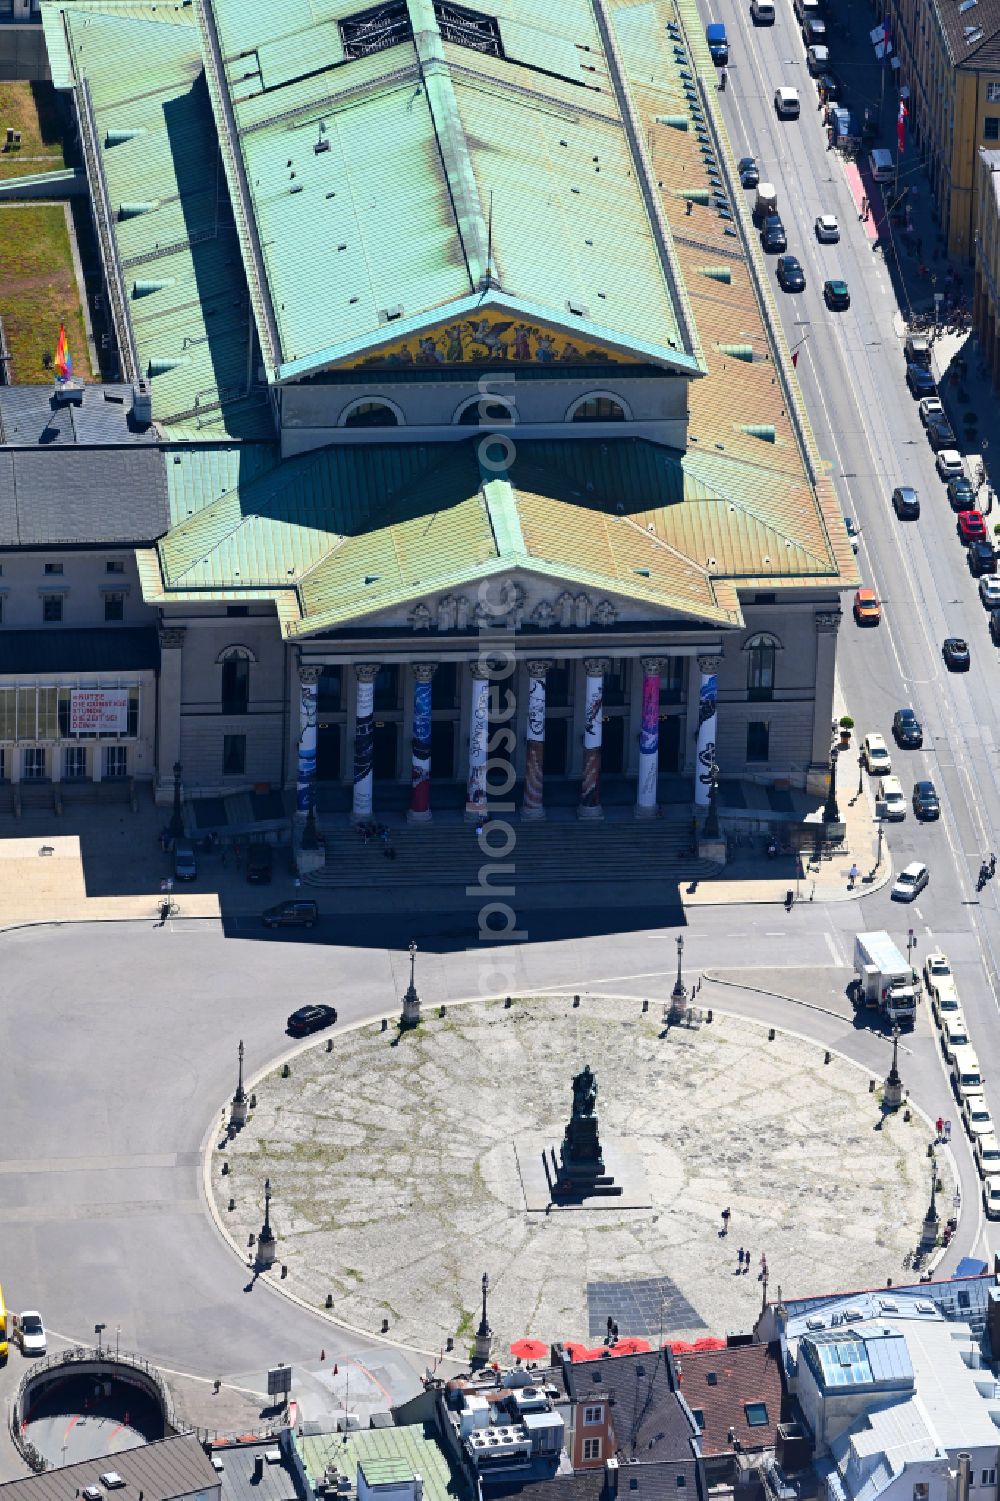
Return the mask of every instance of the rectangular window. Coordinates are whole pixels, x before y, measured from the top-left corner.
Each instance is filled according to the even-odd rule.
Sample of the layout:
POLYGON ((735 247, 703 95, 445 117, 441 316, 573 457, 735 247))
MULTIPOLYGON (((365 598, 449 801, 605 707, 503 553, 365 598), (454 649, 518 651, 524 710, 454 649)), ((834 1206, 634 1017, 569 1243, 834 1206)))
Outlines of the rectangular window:
POLYGON ((929 1493, 929 1482, 916 1482, 913 1487, 913 1501, 928 1501, 929 1493))
POLYGON ((746 759, 747 763, 762 762, 767 762, 769 758, 769 721, 750 721, 747 726, 746 759))
POLYGON ((22 755, 22 777, 23 781, 41 780, 45 778, 46 772, 46 751, 41 748, 24 748, 22 755))
POLYGON ((593 1460, 600 1460, 602 1453, 602 1440, 598 1438, 588 1438, 583 1440, 583 1457, 584 1461, 593 1460))
POLYGON ((583 1419, 584 1425, 593 1425, 602 1423, 603 1419, 603 1406, 589 1406, 584 1408, 584 1414, 583 1419))
POLYGON ((245 605, 228 605, 226 608, 226 615, 230 618, 240 618, 249 616, 249 607, 245 605))
POLYGON ((37 732, 37 721, 36 712, 37 702, 36 691, 34 687, 21 687, 17 690, 17 722, 16 739, 21 740, 35 740, 37 732))
POLYGON ((45 595, 42 600, 43 608, 43 623, 57 623, 63 620, 63 595, 45 595))
POLYGON ((13 741, 17 739, 16 728, 16 688, 0 688, 0 740, 7 741, 13 741))
POLYGON ((249 661, 241 657, 229 657, 222 663, 222 713, 227 714, 243 714, 247 712, 249 693, 249 661))
POLYGON ((768 1415, 766 1403, 759 1401, 745 1403, 744 1408, 748 1427, 763 1427, 768 1426, 768 1415))
POLYGON ((703 1409, 693 1408, 691 1410, 694 1422, 699 1433, 703 1432, 705 1426, 703 1409))
POLYGON ((124 560, 107 560, 105 565, 107 574, 113 574, 120 575, 125 573, 125 565, 124 560))
POLYGON ((57 702, 58 689, 54 686, 42 686, 37 689, 37 739, 42 740, 56 740, 59 736, 57 702))
POLYGON ((986 98, 987 102, 1000 102, 1000 82, 993 81, 986 84, 986 98))
POLYGON ((984 139, 987 141, 995 141, 1000 140, 1000 117, 986 117, 984 120, 984 139))
POLYGON ((86 747, 73 745, 64 748, 63 757, 63 780, 84 780, 87 776, 87 754, 86 747))
POLYGON ((125 778, 128 773, 128 746, 117 744, 104 746, 104 778, 109 780, 125 778))
MULTIPOLYGON (((987 1486, 994 1487, 996 1483, 996 1470, 995 1469, 984 1469, 981 1473, 981 1486, 987 1486)), ((1000 88, 1000 84, 995 86, 1000 88)))
POLYGON ((107 592, 104 596, 104 617, 106 622, 121 622, 124 618, 125 594, 120 592, 107 592))
POLYGON ((228 776, 244 775, 245 771, 246 747, 246 735, 225 735, 223 747, 223 775, 228 776))
POLYGON ((64 565, 61 563, 46 563, 44 566, 44 574, 47 576, 61 576, 64 572, 64 565))
POLYGON ((627 663, 620 659, 612 660, 610 670, 605 674, 603 700, 606 706, 621 706, 625 704, 627 699, 627 663))

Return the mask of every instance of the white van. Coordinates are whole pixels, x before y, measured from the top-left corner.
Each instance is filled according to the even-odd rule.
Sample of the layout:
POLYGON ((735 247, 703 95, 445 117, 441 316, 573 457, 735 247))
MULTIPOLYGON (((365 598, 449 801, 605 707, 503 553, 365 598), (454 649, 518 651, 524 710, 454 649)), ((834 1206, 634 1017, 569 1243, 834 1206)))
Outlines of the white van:
POLYGON ((942 1023, 941 1045, 946 1061, 952 1064, 957 1049, 964 1049, 970 1047, 970 1039, 967 1025, 963 1014, 960 1010, 948 1015, 942 1023))
POLYGON ((1000 1177, 992 1176, 985 1180, 983 1186, 983 1196, 985 1209, 987 1217, 993 1219, 1000 1218, 1000 1177))
POLYGON ((974 1146, 974 1151, 976 1162, 980 1177, 984 1179, 994 1176, 1000 1175, 1000 1140, 994 1135, 977 1137, 974 1146))
POLYGON ((971 1094, 982 1094, 984 1087, 984 1080, 977 1055, 970 1045, 955 1047, 951 1068, 951 1081, 956 1097, 960 1104, 971 1094))
POLYGON ((876 182, 892 181, 895 170, 891 152, 883 148, 875 148, 869 154, 869 166, 871 174, 876 182))
POLYGON ((752 18, 755 24, 764 25, 774 24, 776 17, 775 6, 772 0, 751 0, 750 10, 752 18))
POLYGON ((898 777, 892 775, 884 777, 881 781, 879 791, 879 799, 885 806, 885 818, 892 821, 899 821, 905 819, 907 806, 907 801, 904 795, 901 783, 898 777))

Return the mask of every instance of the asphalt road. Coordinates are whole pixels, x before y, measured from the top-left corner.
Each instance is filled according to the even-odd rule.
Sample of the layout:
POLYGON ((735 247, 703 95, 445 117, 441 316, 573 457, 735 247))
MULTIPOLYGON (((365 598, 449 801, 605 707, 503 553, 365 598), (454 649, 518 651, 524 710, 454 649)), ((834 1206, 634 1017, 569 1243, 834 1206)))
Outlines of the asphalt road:
MULTIPOLYGON (((763 178, 775 181, 791 254, 798 255, 808 280, 804 294, 786 295, 776 286, 773 255, 765 258, 789 345, 800 350, 797 369, 820 451, 828 463, 844 509, 861 527, 859 558, 864 583, 874 584, 884 604, 880 628, 859 629, 846 609, 838 656, 841 687, 857 724, 856 739, 875 729, 892 745, 891 722, 895 708, 912 704, 925 727, 922 751, 893 751, 893 765, 909 797, 914 781, 930 777, 941 796, 943 817, 937 824, 920 825, 911 816, 887 829, 894 866, 921 859, 930 869, 931 884, 911 908, 897 907, 883 892, 862 902, 866 927, 886 926, 903 942, 911 925, 921 954, 938 945, 951 956, 968 1021, 987 1081, 987 1097, 1000 1120, 1000 1030, 998 1018, 1000 927, 996 881, 975 892, 980 860, 998 847, 1000 715, 997 653, 945 492, 904 377, 901 313, 881 253, 874 253, 857 214, 840 157, 829 150, 791 1, 780 0, 774 27, 754 27, 744 4, 707 5, 702 1, 704 19, 724 19, 732 41, 729 86, 720 97, 735 156, 755 154, 763 178), (971 671, 955 675, 944 668, 940 645, 947 635, 965 636, 972 648, 971 671), (893 487, 912 484, 921 495, 921 518, 900 522, 889 504, 893 487), (798 87, 803 106, 799 121, 778 121, 772 96, 779 83, 798 87), (847 279, 852 301, 848 312, 826 310, 821 284, 831 275, 847 279), (836 213, 842 230, 839 245, 819 245, 812 226, 820 212, 836 213)), ((841 770, 841 794, 849 797, 859 783, 855 747, 841 770)), ((911 147, 905 169, 927 197, 911 147)))

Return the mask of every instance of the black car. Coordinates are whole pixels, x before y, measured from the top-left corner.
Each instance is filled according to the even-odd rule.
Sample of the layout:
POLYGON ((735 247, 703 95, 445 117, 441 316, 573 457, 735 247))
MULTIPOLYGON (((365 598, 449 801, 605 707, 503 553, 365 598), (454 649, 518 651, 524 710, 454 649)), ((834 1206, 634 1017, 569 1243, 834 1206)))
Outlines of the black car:
POLYGON ((915 519, 920 517, 920 504, 918 492, 912 486, 901 486, 894 489, 892 497, 892 503, 897 515, 902 519, 915 519))
POLYGON ((844 99, 844 86, 835 75, 828 71, 815 76, 815 81, 817 89, 826 100, 831 102, 844 99))
POLYGON ((334 1007, 323 1004, 312 1004, 303 1006, 291 1014, 287 1020, 287 1030, 291 1035, 301 1036, 336 1023, 338 1013, 334 1007))
POLYGON ((262 915, 262 922, 266 927, 275 928, 284 926, 313 928, 320 917, 317 901, 311 900, 291 899, 265 909, 262 915))
POLYGON ((995 573, 997 568, 997 559, 992 545, 986 538, 979 538, 972 541, 967 548, 967 558, 970 571, 975 577, 995 573))
POLYGON ((824 298, 828 307, 832 310, 845 310, 850 307, 850 295, 847 283, 843 279, 828 279, 824 284, 824 298))
POLYGON ((906 366, 906 381, 912 395, 916 398, 920 398, 937 395, 937 384, 930 369, 922 364, 908 362, 906 366))
POLYGON ((957 447, 957 440, 953 429, 947 417, 942 413, 931 413, 925 423, 928 439, 932 448, 936 451, 941 449, 957 447))
POLYGON ((273 866, 273 850, 270 845, 261 843, 253 843, 248 847, 245 871, 247 882, 258 884, 269 884, 272 878, 273 866))
POLYGON ((947 493, 952 509, 958 512, 971 509, 975 506, 976 493, 968 478, 963 475, 949 480, 947 487, 947 493))
POLYGON ((996 645, 1000 645, 1000 607, 990 611, 989 622, 989 627, 991 638, 996 645))
POLYGON ((827 45, 828 41, 827 27, 822 19, 812 16, 807 16, 802 23, 801 29, 804 42, 807 48, 816 45, 827 45))
POLYGON ((764 218, 761 229, 761 241, 763 249, 768 253, 783 252, 787 249, 787 238, 781 218, 776 214, 769 214, 764 218))
POLYGON ((897 742, 901 747, 912 748, 920 748, 923 742, 922 727, 912 707, 905 707, 897 710, 894 715, 892 726, 893 734, 897 742))
POLYGON ((796 257, 791 255, 781 255, 778 259, 776 267, 776 273, 779 284, 786 292, 796 292, 804 290, 806 285, 804 273, 800 263, 796 257))
POLYGON ((738 171, 742 187, 749 189, 757 187, 760 180, 758 167, 754 157, 747 156, 740 159, 738 165, 738 171))
POLYGON ((915 783, 912 798, 913 809, 916 817, 923 820, 932 820, 940 817, 940 806, 934 783, 928 780, 923 780, 915 783))
POLYGON ((967 671, 971 664, 971 656, 967 642, 963 638, 949 637, 943 643, 942 652, 945 664, 952 671, 967 671))

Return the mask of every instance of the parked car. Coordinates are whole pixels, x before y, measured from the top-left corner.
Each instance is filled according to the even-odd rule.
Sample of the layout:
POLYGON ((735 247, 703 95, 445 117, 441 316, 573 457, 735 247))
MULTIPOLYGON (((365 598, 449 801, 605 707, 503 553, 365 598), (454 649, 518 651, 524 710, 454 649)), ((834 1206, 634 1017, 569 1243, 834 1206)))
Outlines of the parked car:
POLYGON ((912 707, 902 707, 894 713, 892 728, 894 737, 900 746, 906 748, 921 748, 923 741, 922 727, 912 707))
POLYGON ((784 227, 780 216, 776 214, 769 214, 764 218, 761 229, 761 241, 764 251, 770 253, 786 251, 787 239, 784 227))
POLYGON ((817 216, 814 227, 817 240, 821 243, 839 243, 840 235, 839 225, 835 215, 827 213, 817 216))
POLYGON ((843 83, 831 70, 823 74, 816 76, 815 81, 818 91, 825 100, 830 102, 843 101, 845 91, 843 83))
POLYGON ((991 1114, 983 1096, 971 1094, 965 1097, 962 1103, 962 1115, 968 1135, 973 1141, 980 1136, 995 1135, 995 1126, 991 1114))
POLYGON ((17 1338, 23 1354, 29 1358, 46 1354, 47 1344, 46 1333, 40 1313, 36 1310, 27 1310, 19 1316, 17 1324, 17 1338))
POLYGON ((991 1176, 986 1178, 983 1184, 983 1199, 986 1216, 991 1219, 1000 1218, 1000 1176, 991 1176))
POLYGON ((919 401, 918 410, 922 423, 926 426, 929 419, 944 415, 943 404, 937 396, 923 398, 919 401))
POLYGON ((891 757, 883 736, 874 732, 865 737, 861 754, 866 768, 870 774, 883 776, 891 772, 891 757))
POLYGON ((273 849, 271 845, 259 842, 250 844, 248 848, 245 871, 247 882, 257 884, 269 884, 272 878, 273 868, 273 849))
POLYGON ((968 644, 963 638, 949 637, 943 643, 942 652, 945 664, 952 671, 967 671, 972 663, 968 644))
POLYGON ((774 99, 774 106, 776 114, 779 119, 798 119, 800 112, 800 97, 797 89, 789 86, 780 86, 775 90, 774 99))
POLYGON ((926 421, 925 426, 927 437, 932 449, 937 450, 954 448, 957 441, 955 433, 945 413, 937 413, 929 416, 926 421))
POLYGON ((987 573, 979 578, 979 595, 981 603, 990 610, 1000 607, 1000 578, 994 573, 987 573))
POLYGON ((827 46, 822 44, 808 46, 806 54, 807 68, 811 76, 816 77, 826 74, 829 68, 829 50, 827 46))
POLYGON ((745 156, 739 160, 738 169, 741 184, 744 188, 751 189, 757 187, 760 180, 759 170, 754 156, 745 156))
POLYGON ((952 978, 940 985, 932 1003, 932 1010, 938 1025, 943 1029, 948 1019, 960 1012, 961 1008, 959 997, 952 978))
POLYGON ((991 639, 995 645, 1000 646, 1000 608, 991 610, 989 618, 989 628, 991 639))
POLYGON ((931 346, 928 340, 919 334, 911 334, 906 337, 904 348, 904 358, 907 363, 920 364, 930 368, 932 363, 931 346))
POLYGON ((174 873, 176 881, 191 882, 196 879, 198 873, 195 852, 193 846, 188 843, 180 843, 175 845, 174 852, 174 873))
POLYGON ((846 310, 850 305, 850 294, 847 282, 840 278, 827 280, 824 284, 824 298, 828 307, 832 310, 846 310))
POLYGON ((304 1035, 336 1023, 337 1017, 336 1008, 325 1004, 312 1004, 301 1007, 290 1015, 287 1020, 287 1031, 293 1035, 304 1035))
POLYGON ((894 489, 892 496, 892 503, 897 515, 901 519, 917 519, 920 515, 920 504, 918 492, 911 486, 899 486, 894 489))
POLYGON ((977 539, 985 539, 988 535, 984 516, 977 510, 962 511, 957 516, 956 529, 960 540, 967 545, 977 539))
MULTIPOLYGON (((974 1145, 974 1153, 976 1164, 980 1177, 986 1179, 1000 1174, 1000 1140, 995 1136, 977 1136, 974 1145)), ((1000 1175, 997 1180, 1000 1184, 1000 1175)))
POLYGON ((313 900, 290 899, 265 909, 262 915, 262 921, 265 926, 270 928, 285 927, 301 927, 312 928, 319 919, 319 911, 317 902, 313 900))
POLYGON ((881 617, 881 604, 873 588, 863 587, 857 590, 854 597, 853 610, 855 620, 858 625, 876 625, 880 623, 881 617))
POLYGON ((893 900, 908 902, 913 900, 928 885, 929 875, 927 867, 921 862, 911 862, 900 872, 892 886, 890 895, 893 900))
POLYGON ((947 495, 953 510, 958 511, 969 509, 975 507, 976 493, 968 477, 963 473, 950 480, 947 486, 947 495))
POLYGON ((935 461, 937 470, 940 477, 946 481, 963 473, 962 455, 956 450, 945 448, 937 452, 935 461))
POLYGON ((940 804, 933 782, 928 780, 922 780, 915 783, 912 798, 914 813, 919 820, 926 821, 938 820, 940 813, 940 804))
POLYGON ((975 577, 990 576, 996 576, 997 560, 992 543, 985 537, 973 539, 968 547, 967 558, 970 571, 975 577))
POLYGON ((926 366, 922 364, 906 363, 906 382, 913 396, 921 398, 936 395, 937 387, 932 371, 926 366))
POLYGON ((950 983, 953 979, 953 973, 947 955, 941 950, 932 950, 926 955, 923 966, 923 975, 926 988, 932 996, 936 996, 939 986, 943 983, 950 983))
POLYGON ((805 290, 806 282, 804 273, 800 263, 796 257, 791 255, 780 255, 776 267, 776 275, 779 284, 785 292, 798 292, 805 290))
POLYGON ((971 1046, 970 1036, 967 1023, 963 1012, 959 1009, 946 1017, 941 1028, 941 1047, 945 1058, 949 1063, 953 1061, 956 1048, 971 1046))
POLYGON ((804 43, 807 48, 818 46, 826 47, 828 38, 826 25, 823 19, 813 16, 808 16, 802 21, 801 28, 804 43))

